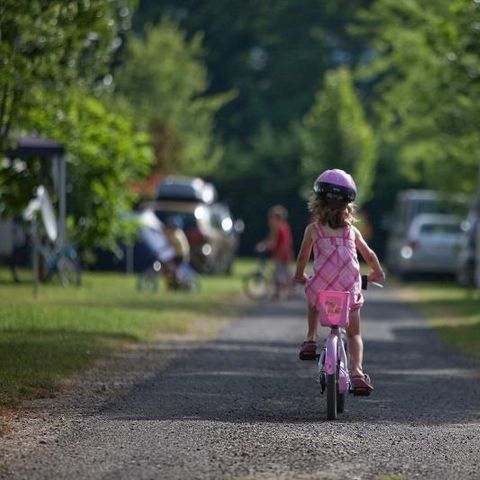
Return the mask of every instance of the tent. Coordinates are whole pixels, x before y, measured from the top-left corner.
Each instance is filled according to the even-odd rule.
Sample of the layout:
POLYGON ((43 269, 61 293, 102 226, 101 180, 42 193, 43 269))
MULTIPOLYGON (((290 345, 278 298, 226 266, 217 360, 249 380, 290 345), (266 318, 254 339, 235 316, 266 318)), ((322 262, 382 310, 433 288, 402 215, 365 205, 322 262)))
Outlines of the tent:
POLYGON ((56 194, 59 200, 58 217, 58 243, 63 244, 66 239, 66 154, 64 146, 52 140, 33 136, 20 136, 15 147, 6 151, 4 156, 11 158, 25 158, 34 157, 51 162, 53 182, 56 194))

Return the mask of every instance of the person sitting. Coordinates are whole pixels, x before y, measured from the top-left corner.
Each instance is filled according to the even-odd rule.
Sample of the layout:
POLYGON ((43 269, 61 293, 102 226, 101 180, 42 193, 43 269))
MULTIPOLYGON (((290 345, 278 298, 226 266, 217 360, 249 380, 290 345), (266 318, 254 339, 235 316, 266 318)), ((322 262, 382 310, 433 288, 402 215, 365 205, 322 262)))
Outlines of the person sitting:
POLYGON ((188 264, 190 261, 190 246, 187 238, 183 230, 183 222, 180 216, 174 216, 167 218, 165 224, 165 234, 168 241, 174 250, 175 254, 173 261, 175 265, 176 269, 171 279, 171 287, 176 288, 180 286, 181 281, 177 273, 180 266, 184 264, 188 264))

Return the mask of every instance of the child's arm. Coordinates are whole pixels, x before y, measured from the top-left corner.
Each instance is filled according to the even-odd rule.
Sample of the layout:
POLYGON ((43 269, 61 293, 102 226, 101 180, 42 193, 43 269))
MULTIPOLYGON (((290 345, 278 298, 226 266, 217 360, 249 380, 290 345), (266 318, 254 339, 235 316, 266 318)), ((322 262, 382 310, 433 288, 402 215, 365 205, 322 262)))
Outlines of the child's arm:
POLYGON ((381 282, 385 280, 385 274, 381 266, 377 256, 374 251, 370 248, 357 228, 353 227, 355 234, 355 241, 356 247, 369 267, 373 270, 368 276, 368 280, 372 282, 381 282))
POLYGON ((277 232, 271 230, 267 238, 257 243, 255 248, 257 252, 262 253, 268 250, 272 250, 275 245, 275 243, 277 232))
POLYGON ((297 259, 297 263, 296 272, 294 278, 297 283, 305 284, 308 278, 304 272, 306 266, 310 258, 313 244, 312 228, 309 224, 306 228, 301 246, 297 259))

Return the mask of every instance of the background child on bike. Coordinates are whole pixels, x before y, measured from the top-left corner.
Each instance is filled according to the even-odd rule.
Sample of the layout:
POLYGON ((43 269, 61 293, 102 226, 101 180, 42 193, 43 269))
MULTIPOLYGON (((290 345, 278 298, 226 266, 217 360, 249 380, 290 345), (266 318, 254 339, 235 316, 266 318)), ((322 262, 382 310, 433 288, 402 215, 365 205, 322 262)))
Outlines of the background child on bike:
POLYGON ((297 261, 295 280, 304 285, 308 301, 308 326, 307 337, 300 350, 301 360, 314 359, 316 355, 318 318, 317 301, 319 292, 323 290, 350 291, 350 316, 347 334, 352 376, 353 388, 373 390, 373 386, 368 375, 363 372, 362 364, 363 358, 363 343, 360 331, 360 310, 364 302, 361 290, 361 277, 357 254, 358 250, 372 271, 368 276, 368 281, 383 281, 385 276, 377 257, 367 244, 358 230, 352 224, 355 220, 353 202, 356 196, 357 190, 355 183, 351 176, 342 170, 336 169, 323 172, 314 183, 314 192, 309 203, 309 209, 312 214, 313 222, 307 226, 297 261), (314 254, 314 274, 310 279, 304 272, 313 250, 314 254))
POLYGON ((274 276, 275 288, 274 297, 279 298, 284 294, 288 294, 291 289, 291 275, 289 269, 289 264, 293 258, 293 243, 291 230, 287 220, 289 215, 287 211, 282 205, 277 205, 270 208, 268 214, 268 221, 270 229, 270 235, 268 239, 257 244, 257 251, 261 252, 270 251, 272 260, 274 263, 274 276))

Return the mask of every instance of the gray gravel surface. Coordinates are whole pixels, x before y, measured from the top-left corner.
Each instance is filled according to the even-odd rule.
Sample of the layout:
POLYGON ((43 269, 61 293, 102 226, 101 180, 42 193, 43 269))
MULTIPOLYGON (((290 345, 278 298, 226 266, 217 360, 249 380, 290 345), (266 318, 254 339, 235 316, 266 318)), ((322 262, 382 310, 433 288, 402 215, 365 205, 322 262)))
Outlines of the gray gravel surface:
POLYGON ((414 479, 480 479, 480 392, 479 365, 467 360, 439 341, 434 332, 392 291, 371 291, 363 314, 363 324, 366 347, 365 365, 377 388, 371 398, 347 398, 346 413, 333 423, 325 420, 325 401, 315 380, 315 363, 297 361, 298 346, 305 330, 304 305, 298 301, 263 305, 253 313, 231 322, 217 340, 194 346, 132 386, 118 391, 110 400, 86 406, 63 426, 57 422, 49 434, 37 437, 34 429, 29 433, 34 442, 1 473, 0 478, 27 479, 364 479, 391 478, 414 479))

